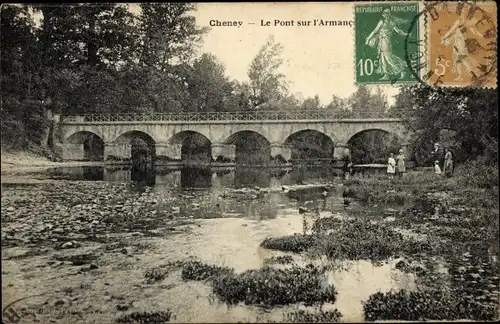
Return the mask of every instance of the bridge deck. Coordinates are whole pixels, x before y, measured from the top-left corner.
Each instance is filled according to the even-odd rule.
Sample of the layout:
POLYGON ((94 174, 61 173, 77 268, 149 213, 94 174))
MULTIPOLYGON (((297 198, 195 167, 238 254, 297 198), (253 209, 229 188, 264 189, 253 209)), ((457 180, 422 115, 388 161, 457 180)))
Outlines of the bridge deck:
POLYGON ((269 122, 286 122, 323 121, 327 122, 338 121, 359 121, 363 120, 370 121, 376 120, 393 121, 401 121, 401 118, 392 118, 382 115, 378 112, 368 111, 356 112, 356 115, 349 111, 342 112, 322 109, 320 110, 275 111, 258 111, 226 112, 193 112, 171 113, 136 113, 114 114, 94 114, 72 115, 65 115, 61 116, 61 123, 104 123, 149 122, 190 122, 194 123, 207 122, 235 121, 260 122, 268 121, 269 122))

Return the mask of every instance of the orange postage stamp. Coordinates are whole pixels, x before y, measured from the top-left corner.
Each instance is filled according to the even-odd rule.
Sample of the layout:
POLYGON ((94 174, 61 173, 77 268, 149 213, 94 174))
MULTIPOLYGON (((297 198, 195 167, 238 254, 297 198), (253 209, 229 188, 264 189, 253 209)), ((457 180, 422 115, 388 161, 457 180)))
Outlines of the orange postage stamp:
POLYGON ((496 2, 491 1, 487 2, 441 2, 430 4, 427 12, 428 30, 428 45, 429 73, 428 84, 438 86, 473 86, 496 87, 497 79, 497 15, 496 2))

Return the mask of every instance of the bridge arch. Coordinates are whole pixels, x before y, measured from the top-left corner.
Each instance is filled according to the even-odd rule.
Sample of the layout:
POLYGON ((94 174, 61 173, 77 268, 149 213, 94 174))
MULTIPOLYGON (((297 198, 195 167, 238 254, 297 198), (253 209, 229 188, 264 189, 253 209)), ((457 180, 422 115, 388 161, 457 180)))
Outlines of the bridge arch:
POLYGON ((210 143, 211 142, 209 138, 204 134, 200 132, 191 130, 185 130, 176 133, 169 138, 167 142, 167 144, 172 145, 181 144, 187 139, 194 136, 198 137, 210 143))
MULTIPOLYGON (((67 147, 69 146, 73 148, 73 153, 74 159, 83 160, 102 161, 104 156, 104 143, 103 139, 99 135, 94 132, 88 131, 78 131, 68 136, 65 140, 65 143, 67 147)), ((68 149, 67 152, 71 152, 68 149)))
POLYGON ((363 164, 378 163, 385 164, 390 153, 397 154, 405 143, 403 137, 397 132, 390 131, 382 128, 367 128, 355 133, 346 141, 349 148, 353 162, 357 164, 363 164))
POLYGON ((185 130, 174 134, 167 142, 167 145, 172 146, 180 146, 180 158, 182 161, 186 161, 190 163, 197 162, 203 162, 210 163, 212 155, 212 151, 211 142, 209 138, 203 134, 199 132, 191 130, 185 130))
POLYGON ((258 132, 250 130, 241 130, 232 134, 224 141, 223 145, 230 145, 234 146, 235 163, 242 164, 263 165, 269 163, 271 155, 271 143, 267 137, 258 132))
POLYGON ((233 133, 224 140, 224 144, 228 144, 235 145, 238 141, 242 140, 246 136, 255 136, 262 139, 263 140, 267 143, 270 144, 271 142, 266 136, 259 132, 252 130, 241 130, 233 133))
POLYGON ((319 158, 332 159, 335 145, 334 140, 329 136, 323 132, 313 129, 308 128, 290 134, 284 141, 283 145, 291 149, 291 160, 311 159, 319 158))
POLYGON ((294 134, 304 132, 314 132, 320 133, 329 138, 333 143, 337 143, 337 137, 334 131, 342 133, 343 129, 342 127, 332 127, 332 125, 328 125, 325 123, 320 123, 308 122, 306 123, 288 124, 283 127, 281 134, 282 143, 286 142, 289 138, 294 136, 294 134))
POLYGON ((121 147, 125 150, 130 150, 131 151, 124 153, 130 156, 132 162, 137 162, 140 164, 148 163, 152 163, 155 159, 156 155, 156 142, 154 138, 146 132, 135 130, 131 130, 121 134, 117 137, 113 143, 114 147, 121 147))
POLYGON ((97 129, 93 127, 80 127, 75 129, 75 128, 69 130, 69 132, 67 131, 63 133, 61 143, 76 144, 75 140, 79 139, 83 134, 93 134, 95 135, 105 142, 106 142, 106 138, 104 134, 97 129))
POLYGON ((117 136, 113 142, 117 144, 125 144, 129 143, 129 145, 131 141, 135 139, 140 139, 144 141, 153 145, 156 143, 155 139, 151 135, 146 132, 138 130, 131 130, 124 132, 117 136))

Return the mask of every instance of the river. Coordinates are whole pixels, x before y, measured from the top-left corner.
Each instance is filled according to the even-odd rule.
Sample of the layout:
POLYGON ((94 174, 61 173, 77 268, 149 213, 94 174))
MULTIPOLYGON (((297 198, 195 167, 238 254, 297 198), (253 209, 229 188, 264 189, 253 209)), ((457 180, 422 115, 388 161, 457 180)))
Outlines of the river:
MULTIPOLYGON (((84 314, 83 318, 73 318, 72 321, 99 323, 111 322, 119 315, 118 304, 129 303, 128 310, 143 311, 171 310, 174 315, 172 322, 251 322, 281 321, 284 311, 306 308, 300 304, 270 309, 241 305, 229 307, 212 297, 209 285, 201 282, 185 282, 175 270, 159 284, 144 285, 145 270, 176 260, 197 259, 210 264, 232 267, 237 272, 263 267, 266 258, 287 254, 293 256, 294 264, 303 265, 309 262, 334 265, 328 275, 328 281, 336 287, 338 294, 335 304, 323 307, 337 308, 342 314, 345 322, 364 321, 362 301, 377 292, 415 288, 415 274, 400 272, 395 266, 399 259, 378 263, 363 260, 338 262, 310 258, 305 254, 295 254, 269 250, 258 246, 265 238, 301 233, 311 227, 316 218, 330 216, 342 218, 347 216, 342 195, 343 185, 338 175, 325 168, 297 170, 284 170, 261 168, 239 168, 222 170, 196 169, 132 170, 126 167, 112 170, 101 167, 74 167, 70 168, 56 168, 32 175, 33 178, 50 180, 49 184, 2 184, 2 204, 11 208, 2 208, 2 239, 14 243, 3 245, 3 297, 10 301, 30 295, 43 293, 69 299, 71 306, 84 314), (86 223, 95 222, 84 218, 92 210, 93 215, 102 215, 105 210, 150 204, 152 200, 159 202, 168 201, 168 217, 185 222, 169 229, 173 234, 149 236, 143 228, 133 228, 121 230, 86 230, 86 223), (57 250, 58 236, 36 236, 39 243, 33 244, 33 228, 48 225, 62 228, 65 233, 104 233, 107 241, 79 239, 77 234, 73 237, 81 243, 73 249, 57 250), (97 269, 89 272, 75 271, 75 267, 67 262, 53 264, 51 260, 62 254, 84 253, 98 253, 97 269), (108 248, 114 241, 123 243, 130 255, 109 252, 108 248), (301 214, 298 207, 307 208, 307 214, 301 214), (75 218, 78 213, 84 217, 75 218)), ((65 323, 69 318, 52 316, 50 322, 65 323)), ((162 232, 167 228, 158 225, 156 230, 162 232)), ((154 224, 147 229, 152 232, 156 229, 154 224)))

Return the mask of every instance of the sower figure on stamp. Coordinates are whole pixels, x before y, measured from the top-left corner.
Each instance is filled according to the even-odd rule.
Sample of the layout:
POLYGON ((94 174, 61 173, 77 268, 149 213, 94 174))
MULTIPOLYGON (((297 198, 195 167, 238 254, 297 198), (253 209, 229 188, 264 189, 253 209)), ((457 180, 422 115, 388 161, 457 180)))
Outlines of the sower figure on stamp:
MULTIPOLYGON (((473 39, 465 39, 465 33, 469 32, 483 39, 483 35, 473 28, 477 23, 477 20, 468 20, 463 13, 454 23, 442 37, 442 44, 451 48, 452 52, 453 68, 452 66, 453 73, 458 76, 454 80, 460 80, 463 78, 462 69, 462 65, 465 69, 465 73, 469 76, 478 76, 482 73, 477 69, 478 63, 470 54, 469 47, 472 47, 471 42, 475 41, 475 46, 481 46, 478 42, 473 39)), ((442 31, 440 30, 437 32, 441 35, 442 31)))
POLYGON ((400 29, 398 25, 408 22, 405 20, 391 15, 390 9, 384 9, 380 20, 375 28, 366 39, 365 44, 371 47, 375 47, 377 49, 379 61, 379 65, 375 72, 383 75, 379 80, 388 80, 390 76, 398 76, 402 79, 404 77, 407 66, 406 62, 401 58, 394 54, 391 48, 391 42, 393 41, 394 33, 398 33, 402 36, 407 36, 408 34, 400 29))

